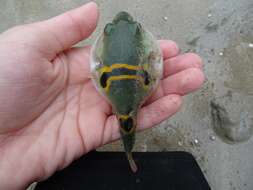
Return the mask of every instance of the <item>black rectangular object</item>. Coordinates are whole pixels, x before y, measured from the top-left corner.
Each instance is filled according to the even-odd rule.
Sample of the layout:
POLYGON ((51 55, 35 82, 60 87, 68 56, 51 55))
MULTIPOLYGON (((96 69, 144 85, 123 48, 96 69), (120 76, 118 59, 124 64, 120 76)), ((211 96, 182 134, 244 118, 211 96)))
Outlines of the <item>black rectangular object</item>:
POLYGON ((128 162, 126 159, 125 153, 121 152, 91 152, 73 163, 67 168, 55 174, 47 180, 38 184, 35 190, 84 190, 82 189, 95 190, 155 190, 159 189, 174 190, 211 190, 202 172, 194 158, 191 154, 184 152, 156 152, 134 153, 134 157, 138 167, 137 173, 132 173, 129 167, 128 162))

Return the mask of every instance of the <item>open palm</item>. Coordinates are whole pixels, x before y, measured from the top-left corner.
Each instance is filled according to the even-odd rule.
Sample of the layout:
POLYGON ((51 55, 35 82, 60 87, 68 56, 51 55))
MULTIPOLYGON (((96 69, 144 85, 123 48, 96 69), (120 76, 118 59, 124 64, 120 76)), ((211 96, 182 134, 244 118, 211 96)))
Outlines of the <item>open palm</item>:
MULTIPOLYGON (((118 125, 116 118, 113 114, 110 106, 95 89, 90 79, 89 64, 89 47, 77 48, 71 46, 88 37, 95 29, 98 17, 98 11, 95 3, 91 3, 49 20, 13 28, 0 35, 0 59, 1 63, 0 80, 0 181, 0 189, 18 189, 23 188, 30 183, 37 180, 43 180, 57 170, 66 166, 74 160, 91 150, 119 138, 118 125)), ((164 77, 156 91, 140 111, 138 121, 138 130, 151 127, 166 119, 179 110, 181 103, 181 96, 186 94, 200 87, 204 79, 201 69, 201 60, 196 54, 180 54, 175 42, 163 40, 160 44, 164 55, 164 77)))

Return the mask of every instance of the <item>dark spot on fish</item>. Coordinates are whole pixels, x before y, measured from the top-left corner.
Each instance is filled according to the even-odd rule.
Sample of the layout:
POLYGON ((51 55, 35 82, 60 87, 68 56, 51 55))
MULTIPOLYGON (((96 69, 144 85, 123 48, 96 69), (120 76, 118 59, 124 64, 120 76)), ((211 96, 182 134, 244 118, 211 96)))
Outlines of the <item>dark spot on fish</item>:
POLYGON ((130 132, 134 125, 133 119, 130 117, 126 119, 119 118, 121 119, 119 119, 120 125, 120 127, 126 132, 130 132))
POLYGON ((150 83, 150 77, 147 71, 144 71, 144 84, 147 85, 150 83))
POLYGON ((109 77, 107 73, 103 73, 101 77, 100 78, 100 83, 103 88, 105 88, 107 84, 108 77, 109 77))

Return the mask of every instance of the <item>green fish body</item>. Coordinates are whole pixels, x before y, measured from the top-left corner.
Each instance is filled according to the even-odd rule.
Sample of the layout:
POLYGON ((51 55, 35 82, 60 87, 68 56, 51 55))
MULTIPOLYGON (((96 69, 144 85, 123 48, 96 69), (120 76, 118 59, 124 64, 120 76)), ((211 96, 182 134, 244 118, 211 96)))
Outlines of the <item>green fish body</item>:
POLYGON ((135 140, 135 132, 137 124, 137 114, 141 106, 154 90, 162 77, 163 67, 162 57, 160 48, 157 42, 151 34, 147 31, 126 12, 119 12, 112 22, 106 25, 102 34, 98 38, 92 47, 91 62, 91 70, 93 82, 98 90, 108 101, 111 105, 114 113, 117 117, 119 122, 121 136, 126 154, 133 172, 137 172, 137 167, 132 157, 132 151, 135 140))

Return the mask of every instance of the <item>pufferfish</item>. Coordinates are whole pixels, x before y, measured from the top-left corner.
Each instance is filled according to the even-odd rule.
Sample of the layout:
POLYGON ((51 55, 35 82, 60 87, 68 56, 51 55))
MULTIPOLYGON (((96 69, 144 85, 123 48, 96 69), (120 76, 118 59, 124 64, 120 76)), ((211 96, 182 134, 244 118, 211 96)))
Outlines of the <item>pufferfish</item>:
POLYGON ((116 116, 119 124, 119 129, 128 161, 133 172, 137 172, 137 167, 132 156, 132 152, 135 141, 135 133, 137 126, 137 116, 139 109, 156 88, 162 76, 163 70, 163 61, 161 51, 157 41, 152 34, 143 28, 141 24, 134 20, 130 14, 126 12, 120 12, 115 17, 112 22, 106 25, 103 32, 98 37, 93 45, 91 52, 91 67, 92 79, 96 88, 106 99, 110 104, 112 106, 113 112, 116 116))

